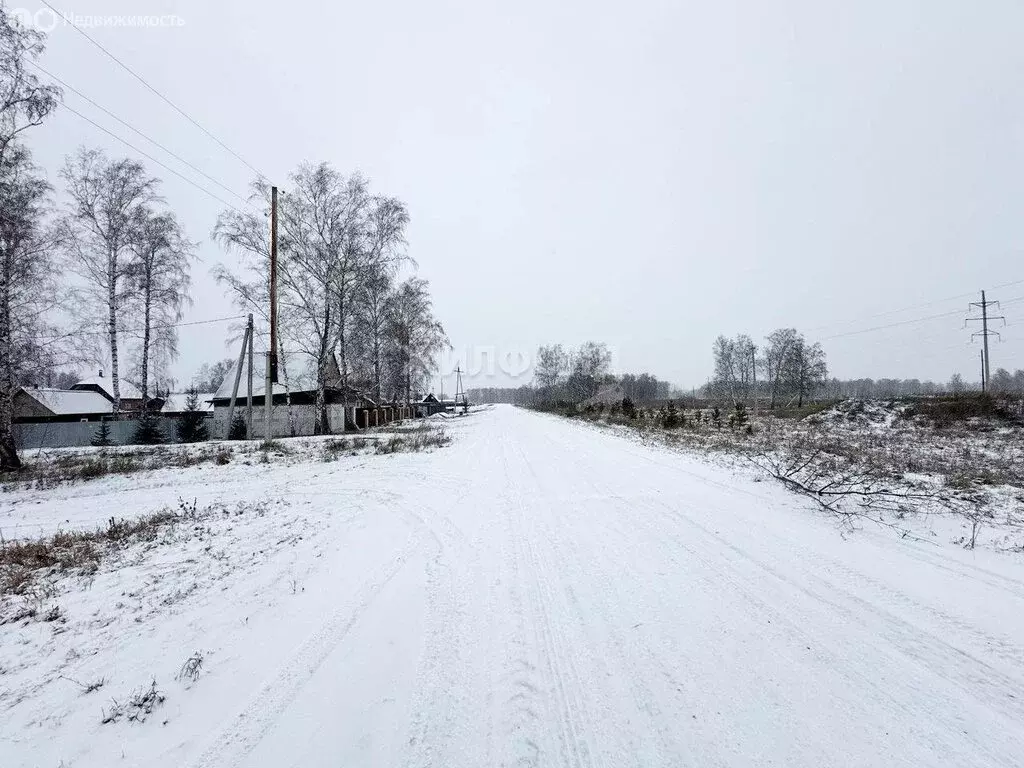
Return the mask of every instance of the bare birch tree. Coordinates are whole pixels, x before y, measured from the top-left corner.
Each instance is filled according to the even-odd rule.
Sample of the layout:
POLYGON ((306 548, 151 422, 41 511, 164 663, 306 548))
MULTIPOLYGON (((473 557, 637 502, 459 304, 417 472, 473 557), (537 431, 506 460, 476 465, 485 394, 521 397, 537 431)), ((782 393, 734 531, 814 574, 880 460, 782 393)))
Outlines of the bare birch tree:
POLYGON ((808 344, 803 336, 794 328, 776 330, 768 336, 763 361, 770 385, 771 397, 770 407, 774 408, 779 395, 788 394, 796 398, 799 406, 803 405, 804 400, 823 385, 827 377, 827 370, 824 351, 819 344, 808 344))
MULTIPOLYGON (((383 392, 389 319, 396 297, 393 279, 401 264, 409 260, 404 251, 405 231, 409 218, 404 205, 395 198, 375 197, 370 203, 363 236, 366 242, 366 257, 360 271, 351 305, 355 330, 355 341, 375 400, 380 402, 383 392)), ((387 394, 395 398, 399 391, 392 391, 387 394)))
POLYGON ((315 370, 314 434, 327 434, 331 432, 326 401, 327 380, 342 319, 336 305, 336 283, 346 261, 346 249, 354 202, 349 189, 349 182, 325 162, 314 166, 303 164, 290 178, 292 185, 283 205, 281 255, 278 272, 281 287, 280 300, 292 307, 293 324, 288 330, 290 340, 311 359, 315 370))
POLYGON ((53 267, 54 239, 43 223, 48 208, 50 188, 31 163, 28 151, 18 144, 9 144, 0 161, 0 471, 20 468, 12 430, 14 395, 18 387, 40 382, 52 369, 64 338, 49 321, 50 314, 60 303, 62 295, 55 279, 57 272, 53 267))
MULTIPOLYGON (((380 272, 363 280, 356 304, 353 339, 359 347, 358 366, 360 377, 366 383, 374 402, 380 402, 385 382, 389 321, 394 300, 393 282, 387 273, 380 272)), ((392 397, 398 392, 388 392, 392 397)))
POLYGON ((537 351, 537 356, 534 369, 535 379, 543 400, 550 400, 555 399, 555 393, 558 386, 564 382, 569 370, 569 355, 559 343, 555 345, 540 346, 537 351))
POLYGON ((36 76, 27 70, 28 63, 37 60, 45 50, 45 35, 22 25, 8 11, 4 3, 0 1, 0 161, 4 158, 12 144, 27 129, 39 125, 58 105, 61 95, 60 89, 51 85, 41 84, 36 76))
POLYGON ((61 93, 56 87, 41 84, 25 67, 44 52, 44 35, 19 24, 0 1, 0 471, 21 468, 13 434, 13 399, 17 387, 44 377, 52 371, 57 346, 62 340, 48 321, 50 311, 61 301, 52 266, 53 242, 43 220, 48 210, 50 188, 32 164, 29 151, 18 142, 23 131, 40 124, 57 107, 61 93))
POLYGON ((789 360, 795 347, 803 341, 795 329, 776 329, 767 338, 767 344, 764 355, 764 363, 770 386, 770 408, 774 408, 786 380, 789 360))
POLYGON ((820 344, 807 344, 802 336, 798 335, 797 340, 792 349, 786 368, 787 381, 791 389, 796 393, 798 400, 798 407, 802 407, 805 399, 815 393, 822 385, 827 377, 827 370, 825 354, 820 344))
POLYGON ((363 301, 368 298, 367 287, 382 276, 393 278, 402 262, 407 258, 404 252, 405 231, 409 218, 404 204, 394 198, 369 194, 369 184, 360 174, 354 174, 345 182, 346 216, 344 226, 344 245, 337 266, 335 288, 337 308, 339 362, 343 384, 347 386, 351 357, 360 351, 351 349, 350 337, 363 301))
POLYGON ((194 255, 194 244, 186 239, 175 216, 170 212, 156 213, 146 207, 139 207, 135 224, 135 238, 132 244, 134 258, 126 270, 126 285, 130 304, 136 306, 141 316, 141 337, 139 353, 139 386, 145 412, 149 396, 150 373, 153 360, 157 361, 161 373, 166 373, 166 366, 177 357, 177 331, 175 325, 183 317, 183 308, 191 303, 190 290, 190 262, 194 255))
POLYGON ((420 390, 430 374, 437 355, 450 345, 442 324, 434 317, 428 281, 413 277, 404 281, 395 292, 389 320, 389 368, 392 390, 404 393, 404 400, 407 405, 411 402, 413 390, 420 390))
POLYGON ((731 400, 735 400, 736 390, 738 382, 736 367, 735 342, 723 335, 716 337, 713 347, 714 371, 714 383, 719 391, 725 390, 731 400))
POLYGON ((120 410, 120 386, 119 333, 129 294, 125 289, 125 277, 130 268, 140 210, 156 199, 155 190, 158 180, 149 176, 141 163, 130 159, 109 160, 103 151, 82 148, 74 158, 68 158, 61 174, 72 202, 61 223, 61 236, 67 251, 69 267, 85 281, 84 294, 90 308, 105 316, 107 342, 109 346, 114 414, 120 410))

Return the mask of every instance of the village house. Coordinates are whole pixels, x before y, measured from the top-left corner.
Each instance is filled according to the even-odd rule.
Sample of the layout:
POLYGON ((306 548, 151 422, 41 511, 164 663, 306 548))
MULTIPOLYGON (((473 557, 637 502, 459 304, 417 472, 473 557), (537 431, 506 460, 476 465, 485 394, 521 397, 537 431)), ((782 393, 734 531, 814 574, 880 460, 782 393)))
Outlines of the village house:
MULTIPOLYGON (((112 417, 114 398, 111 380, 103 376, 103 372, 99 371, 97 376, 88 378, 76 383, 69 389, 22 387, 15 393, 13 423, 66 422, 95 421, 112 417)), ((129 417, 138 414, 142 408, 142 393, 133 385, 123 380, 118 383, 121 395, 120 414, 129 417)), ((165 403, 161 397, 149 398, 149 410, 159 411, 165 403)))
MULTIPOLYGON (((283 379, 273 385, 271 397, 272 411, 272 436, 279 437, 314 435, 316 388, 315 375, 305 372, 290 376, 287 388, 283 379)), ((329 363, 325 393, 330 432, 340 432, 352 426, 364 427, 384 422, 386 417, 377 403, 351 386, 343 386, 337 361, 332 357, 329 363)), ((245 364, 239 377, 237 364, 210 399, 213 410, 213 437, 227 437, 231 420, 239 416, 246 417, 248 394, 248 378, 245 364), (239 380, 233 414, 229 417, 236 376, 239 380)), ((264 433, 266 393, 265 380, 262 375, 254 375, 252 386, 253 422, 253 437, 262 437, 264 433)))
MULTIPOLYGON (((168 394, 163 400, 162 408, 160 412, 162 416, 173 418, 181 417, 188 409, 187 404, 189 392, 177 392, 168 394)), ((216 393, 209 392, 207 393, 198 393, 198 410, 203 412, 209 418, 213 418, 214 412, 213 399, 216 393)))
POLYGON ((66 422, 97 421, 112 416, 113 402, 97 392, 86 390, 63 390, 47 388, 21 388, 14 394, 14 404, 13 419, 14 423, 66 422))
MULTIPOLYGON (((104 377, 103 371, 99 370, 97 375, 78 382, 71 387, 71 391, 90 391, 100 394, 113 403, 114 399, 112 380, 108 377, 104 377)), ((122 377, 119 381, 120 411, 127 413, 141 411, 143 399, 141 391, 122 377)), ((162 398, 150 396, 149 401, 149 410, 159 410, 163 402, 162 398)))

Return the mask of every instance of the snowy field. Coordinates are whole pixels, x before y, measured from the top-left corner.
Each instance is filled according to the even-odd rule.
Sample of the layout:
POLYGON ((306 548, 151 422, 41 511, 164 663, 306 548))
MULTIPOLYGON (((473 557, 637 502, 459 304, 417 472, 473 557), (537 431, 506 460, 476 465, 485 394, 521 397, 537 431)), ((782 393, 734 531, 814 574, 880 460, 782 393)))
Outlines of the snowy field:
POLYGON ((949 415, 950 408, 977 409, 979 401, 966 398, 960 401, 897 400, 881 401, 846 400, 800 419, 748 415, 752 431, 726 423, 726 411, 717 427, 711 423, 709 410, 685 412, 686 423, 666 429, 663 411, 641 411, 638 418, 630 419, 615 409, 576 412, 573 417, 646 445, 665 447, 717 464, 727 471, 748 474, 753 467, 762 476, 789 483, 790 489, 821 501, 820 508, 851 530, 867 526, 890 528, 896 535, 1014 554, 1024 554, 1024 426, 1017 403, 1007 403, 998 416, 949 415))
POLYGON ((947 535, 900 537, 887 527, 843 528, 810 501, 741 466, 724 466, 577 422, 500 406, 444 422, 452 444, 417 453, 328 450, 329 439, 284 441, 285 451, 267 457, 239 446, 229 460, 9 491, 0 496, 0 530, 7 539, 107 526, 110 518, 133 518, 169 510, 172 521, 104 558, 92 572, 40 581, 7 601, 0 631, 0 767, 13 766, 409 766, 980 766, 1020 766, 1024 735, 1024 555, 958 546, 947 535))

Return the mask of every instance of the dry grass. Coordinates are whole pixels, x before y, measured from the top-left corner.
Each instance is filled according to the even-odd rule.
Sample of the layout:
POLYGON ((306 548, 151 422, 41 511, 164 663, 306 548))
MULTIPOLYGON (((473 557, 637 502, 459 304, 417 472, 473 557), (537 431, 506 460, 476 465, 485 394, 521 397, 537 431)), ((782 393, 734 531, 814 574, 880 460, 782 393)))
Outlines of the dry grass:
POLYGON ((101 722, 105 724, 117 722, 122 719, 132 722, 144 723, 156 708, 164 703, 166 696, 157 688, 157 684, 154 679, 149 686, 137 689, 130 694, 126 701, 122 702, 112 698, 110 706, 102 709, 101 722))
POLYGON ((167 509, 132 520, 110 518, 106 527, 91 531, 62 531, 48 537, 0 542, 0 597, 11 595, 29 596, 37 586, 40 576, 55 571, 69 571, 87 575, 95 572, 104 558, 133 543, 155 541, 162 530, 178 521, 197 516, 195 505, 181 502, 180 512, 167 509))
MULTIPOLYGON (((355 453, 355 440, 349 440, 343 438, 326 440, 322 445, 322 449, 321 457, 323 461, 328 462, 335 461, 342 455, 351 454, 355 453)), ((363 444, 359 447, 365 447, 365 439, 356 438, 356 440, 362 440, 363 444)))
POLYGON ((46 489, 88 481, 112 475, 124 476, 142 471, 191 467, 205 463, 227 464, 231 457, 231 448, 212 444, 197 450, 194 446, 162 446, 107 450, 90 453, 73 453, 59 454, 51 458, 44 457, 26 462, 24 467, 16 472, 0 473, 0 489, 10 491, 22 488, 46 489))
POLYGON ((752 429, 730 428, 724 408, 717 424, 706 409, 684 412, 684 426, 665 430, 663 414, 651 409, 639 409, 630 418, 614 407, 567 414, 603 425, 627 427, 643 439, 698 452, 726 454, 759 467, 792 490, 809 496, 848 523, 852 516, 870 518, 887 525, 908 515, 933 512, 957 514, 972 523, 972 534, 963 541, 964 546, 975 546, 978 527, 989 522, 999 505, 1024 503, 1024 433, 1019 415, 1021 405, 974 396, 954 398, 922 398, 883 402, 846 401, 798 419, 767 416, 751 419, 752 429))
POLYGON ((204 654, 200 651, 195 651, 183 664, 177 676, 178 681, 193 683, 197 682, 201 674, 204 660, 204 654))
POLYGON ((987 395, 970 394, 966 395, 908 399, 902 401, 904 418, 920 417, 936 428, 964 427, 978 429, 992 428, 997 425, 1021 425, 1021 419, 1015 414, 1012 402, 1008 399, 987 395))
POLYGON ((441 428, 426 424, 422 424, 416 428, 404 431, 388 440, 379 440, 374 447, 374 452, 379 455, 407 452, 419 452, 446 446, 452 442, 452 438, 441 428))

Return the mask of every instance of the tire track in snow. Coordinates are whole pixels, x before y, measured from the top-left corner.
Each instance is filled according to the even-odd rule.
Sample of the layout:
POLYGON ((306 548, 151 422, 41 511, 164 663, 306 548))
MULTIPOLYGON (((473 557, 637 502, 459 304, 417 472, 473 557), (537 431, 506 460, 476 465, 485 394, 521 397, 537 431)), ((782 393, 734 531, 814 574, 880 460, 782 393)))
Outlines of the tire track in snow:
POLYGON ((292 702, 334 649, 342 642, 382 590, 401 570, 411 555, 422 543, 416 534, 410 536, 396 556, 388 562, 381 565, 356 593, 350 604, 335 611, 323 625, 311 634, 276 672, 262 684, 259 690, 244 709, 233 717, 230 723, 224 727, 198 758, 188 763, 191 768, 227 768, 238 765, 257 745, 286 708, 292 702))
MULTIPOLYGON (((594 616, 585 614, 571 586, 567 586, 569 597, 568 605, 580 626, 586 626, 603 634, 603 650, 613 654, 618 663, 618 678, 628 686, 637 715, 645 717, 647 722, 646 735, 653 734, 656 742, 656 764, 678 764, 684 761, 670 736, 674 734, 678 736, 678 723, 660 719, 656 703, 658 699, 643 675, 637 673, 636 660, 637 653, 658 669, 664 679, 674 681, 675 667, 667 664, 642 643, 636 643, 635 636, 627 635, 622 625, 603 616, 604 621, 594 621, 594 616), (632 642, 632 652, 626 651, 632 642)), ((546 528, 546 540, 551 542, 557 562, 572 562, 585 571, 598 565, 591 559, 585 559, 580 551, 578 535, 556 536, 552 528, 546 528)), ((589 498, 606 500, 615 495, 593 480, 593 473, 586 472, 575 475, 573 481, 587 487, 591 491, 589 498)), ((552 498, 558 498, 558 487, 565 479, 560 471, 554 489, 543 483, 532 464, 528 463, 530 471, 537 483, 552 498)), ((571 450, 575 457, 574 466, 582 466, 592 455, 591 448, 574 446, 571 450)), ((610 591, 620 594, 618 588, 622 576, 605 571, 610 591)), ((636 765, 644 765, 643 759, 651 759, 650 754, 642 758, 634 744, 631 755, 636 765)), ((548 444, 563 450, 567 448, 554 440, 548 431, 541 434, 548 444)), ((629 540, 636 531, 620 529, 622 538, 616 540, 620 546, 629 540)), ((614 615, 622 616, 621 608, 629 604, 629 599, 626 595, 614 615)), ((671 695, 679 704, 678 687, 673 682, 671 695)), ((614 554, 604 562, 614 561, 614 554)), ((573 493, 574 498, 579 499, 579 493, 573 493)))
MULTIPOLYGON (((1024 717, 1024 701, 1005 695, 1004 691, 1019 689, 1019 683, 984 661, 969 654, 937 636, 926 633, 902 619, 829 582, 821 582, 827 589, 839 592, 840 597, 829 591, 818 591, 795 581, 665 504, 664 511, 701 532, 709 546, 700 547, 677 537, 677 542, 695 558, 718 570, 735 589, 777 621, 790 625, 795 632, 812 640, 820 653, 831 658, 830 665, 897 704, 889 691, 881 689, 872 679, 847 664, 847 655, 829 647, 814 624, 796 624, 788 611, 783 612, 766 601, 761 595, 763 588, 755 592, 746 585, 764 583, 764 576, 790 591, 804 595, 811 604, 829 608, 831 613, 842 617, 851 625, 869 627, 864 621, 867 615, 875 620, 873 636, 886 638, 887 643, 881 649, 888 649, 942 680, 965 695, 981 702, 1012 724, 1024 717), (737 566, 737 560, 753 567, 760 573, 756 578, 737 566), (733 551, 736 558, 722 556, 713 561, 705 553, 733 551), (843 595, 854 604, 857 610, 842 601, 843 595)), ((998 756, 990 752, 984 742, 974 741, 974 750, 998 762, 998 756)), ((950 738, 959 730, 951 725, 949 730, 950 738)))
MULTIPOLYGON (((582 693, 586 689, 580 675, 576 656, 559 625, 569 614, 565 609, 553 621, 552 612, 555 606, 562 607, 556 597, 550 568, 537 545, 541 540, 537 533, 536 514, 527 519, 526 508, 522 499, 522 490, 516 483, 513 487, 513 497, 519 529, 513 536, 520 547, 520 556, 526 559, 534 593, 531 603, 535 618, 535 629, 545 651, 545 662, 557 696, 563 731, 562 736, 563 754, 571 766, 594 766, 594 755, 590 742, 595 729, 582 693)), ((534 484, 537 498, 544 498, 534 469, 518 442, 512 442, 519 464, 529 472, 534 484)), ((604 763, 597 752, 599 766, 604 763)))
MULTIPOLYGON (((654 466, 661 467, 697 480, 702 484, 738 494, 743 494, 767 503, 773 503, 772 499, 752 491, 723 483, 682 467, 676 463, 659 460, 657 453, 664 453, 666 458, 683 457, 692 459, 695 452, 677 449, 656 441, 637 443, 623 436, 583 422, 572 425, 617 441, 623 450, 631 456, 654 466)), ((1024 599, 1024 582, 980 566, 948 558, 939 553, 934 556, 918 546, 909 545, 896 538, 874 539, 886 548, 933 566, 974 580, 1024 599)), ((702 456, 696 452, 698 461, 702 456)))
POLYGON ((458 666, 456 629, 459 625, 459 614, 451 569, 437 556, 427 567, 427 622, 424 649, 417 675, 412 710, 413 714, 406 746, 413 753, 404 760, 404 765, 424 768, 441 763, 435 751, 441 746, 431 740, 435 733, 448 735, 456 724, 456 709, 454 700, 466 687, 456 674, 458 666))
MULTIPOLYGON (((603 495, 615 499, 633 523, 645 525, 653 532, 671 538, 684 551, 711 571, 717 571, 736 593, 745 597, 758 612, 787 627, 792 635, 809 639, 820 655, 829 658, 828 666, 862 687, 874 690, 879 697, 900 705, 889 690, 848 663, 848 653, 828 646, 814 623, 794 622, 791 608, 800 608, 791 595, 803 594, 808 606, 826 607, 854 626, 864 624, 865 614, 875 620, 875 634, 888 642, 878 648, 900 655, 1013 723, 1024 716, 1022 701, 1004 692, 1019 689, 1020 683, 981 659, 968 653, 935 634, 925 632, 885 607, 908 609, 924 613, 985 643, 987 650, 1021 668, 1019 649, 929 606, 923 605, 897 589, 809 549, 798 549, 777 534, 758 530, 790 552, 800 566, 799 579, 761 560, 727 538, 707 528, 656 494, 646 493, 628 499, 609 490, 603 495), (819 575, 831 566, 855 580, 864 580, 879 594, 878 605, 819 575), (650 511, 660 510, 662 519, 679 520, 698 533, 697 539, 660 528, 635 509, 638 500, 650 511), (789 608, 782 608, 764 599, 765 576, 786 590, 777 594, 789 608)), ((999 764, 1000 757, 982 741, 972 738, 972 751, 999 764)), ((584 463, 591 454, 585 446, 561 445, 584 463)), ((947 747, 954 752, 959 745, 952 738, 961 731, 954 722, 949 722, 947 747)))
MULTIPOLYGON (((538 717, 538 711, 550 707, 545 695, 556 687, 547 650, 541 638, 534 598, 531 597, 527 571, 529 566, 524 550, 522 525, 523 503, 518 487, 511 475, 508 458, 508 438, 500 444, 504 480, 509 507, 507 511, 507 540, 510 544, 509 559, 511 569, 510 592, 515 623, 512 635, 508 640, 506 679, 511 681, 512 693, 505 698, 503 723, 510 742, 512 764, 520 768, 532 768, 540 764, 546 754, 544 726, 545 718, 538 717), (541 675, 540 664, 546 668, 547 674, 541 675)), ((558 712, 561 742, 565 744, 565 723, 559 700, 558 712)))
MULTIPOLYGON (((839 593, 880 617, 892 627, 896 621, 903 627, 903 634, 924 636, 988 670, 981 678, 994 674, 998 679, 1009 680, 1002 673, 994 670, 983 660, 955 646, 939 636, 923 633, 898 617, 902 610, 928 616, 947 631, 957 633, 1018 669, 1024 669, 1024 648, 1007 638, 991 634, 939 608, 916 599, 897 587, 847 565, 812 548, 796 548, 792 541, 765 528, 759 530, 759 535, 769 537, 773 542, 793 555, 792 561, 798 564, 804 578, 824 587, 827 594, 839 593), (830 570, 843 574, 851 582, 869 585, 877 597, 877 602, 888 606, 891 610, 885 611, 855 595, 840 581, 826 579, 822 575, 830 570)), ((1020 597, 1015 588, 1020 582, 983 568, 962 563, 964 570, 933 560, 916 547, 904 545, 901 551, 914 559, 981 582, 995 589, 1020 597)), ((687 515, 675 509, 658 494, 643 494, 646 498, 689 525, 697 527, 703 534, 786 583, 795 583, 777 570, 756 558, 730 540, 700 524, 687 515)), ((629 450, 629 454, 661 467, 669 468, 695 477, 699 475, 629 450)), ((899 545, 898 541, 885 541, 888 549, 899 545)), ((623 504, 627 501, 620 496, 616 496, 623 504)), ((588 449, 582 448, 585 454, 590 455, 588 449)))
MULTIPOLYGON (((427 607, 424 637, 410 703, 410 716, 401 764, 410 768, 428 768, 457 762, 496 765, 493 755, 495 700, 498 696, 500 667, 492 662, 501 634, 508 629, 496 620, 482 624, 477 609, 483 607, 483 616, 507 618, 509 612, 499 605, 500 593, 495 588, 507 559, 493 556, 492 546, 505 544, 508 539, 506 530, 478 532, 471 539, 452 517, 452 512, 466 506, 472 507, 477 484, 463 482, 457 494, 433 506, 429 500, 417 499, 417 514, 406 508, 405 513, 415 517, 431 534, 438 546, 435 556, 427 562, 427 607), (478 729, 483 722, 486 728, 482 745, 478 729), (485 748, 487 757, 472 750, 485 748)), ((486 480, 487 467, 474 462, 460 468, 475 480, 486 480)), ((440 486, 460 482, 462 478, 434 473, 429 479, 440 486)), ((477 460, 486 453, 470 450, 470 456, 477 460)))
MULTIPOLYGON (((764 579, 752 576, 736 566, 734 561, 723 558, 712 558, 707 555, 716 548, 701 545, 672 533, 662 532, 694 560, 701 563, 705 569, 715 572, 719 581, 748 603, 753 615, 770 620, 771 625, 782 628, 787 636, 801 639, 793 647, 802 647, 805 641, 824 667, 848 681, 851 688, 871 691, 877 700, 887 702, 888 709, 899 709, 907 703, 895 694, 903 688, 914 688, 914 683, 881 686, 877 675, 867 673, 855 662, 863 647, 854 637, 844 638, 839 644, 835 643, 836 635, 821 627, 813 613, 786 594, 775 592, 775 599, 766 596, 764 579)), ((958 718, 946 718, 938 731, 946 753, 952 755, 972 754, 992 765, 1007 765, 985 740, 972 737, 960 727, 958 718), (966 737, 971 745, 965 749, 962 741, 966 737)), ((783 578, 782 585, 805 595, 810 601, 811 609, 826 607, 836 609, 849 625, 855 626, 863 619, 849 610, 783 578)), ((889 648, 907 659, 921 664, 921 659, 910 654, 898 642, 888 646, 877 646, 883 650, 889 648)), ((928 710, 920 710, 921 717, 935 718, 938 713, 928 710)), ((946 659, 947 664, 954 664, 956 660, 946 659)), ((971 691, 955 685, 970 695, 971 691)), ((903 671, 904 667, 898 664, 897 669, 903 671)), ((927 668, 929 672, 935 672, 935 668, 927 668)))

